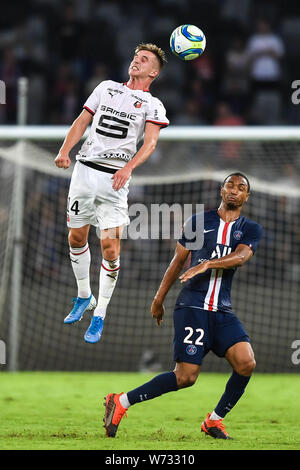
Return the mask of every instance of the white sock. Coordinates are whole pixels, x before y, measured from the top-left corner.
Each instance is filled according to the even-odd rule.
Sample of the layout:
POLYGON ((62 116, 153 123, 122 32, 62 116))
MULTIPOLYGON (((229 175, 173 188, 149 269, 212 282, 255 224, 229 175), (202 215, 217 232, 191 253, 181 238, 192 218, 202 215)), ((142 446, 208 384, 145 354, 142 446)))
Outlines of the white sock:
POLYGON ((78 297, 84 298, 88 298, 91 294, 90 281, 89 274, 91 258, 88 242, 84 247, 76 248, 70 247, 70 258, 73 271, 76 279, 78 290, 78 297))
POLYGON ((127 394, 123 393, 119 398, 120 404, 124 407, 122 408, 128 409, 131 405, 128 400, 127 394))
POLYGON ((108 261, 102 258, 102 263, 100 271, 99 282, 99 294, 98 299, 97 306, 94 311, 94 316, 100 316, 104 320, 106 313, 107 308, 115 287, 118 278, 120 266, 120 257, 113 261, 108 261))
POLYGON ((212 420, 218 420, 223 419, 223 418, 216 414, 214 410, 211 414, 209 419, 212 420))

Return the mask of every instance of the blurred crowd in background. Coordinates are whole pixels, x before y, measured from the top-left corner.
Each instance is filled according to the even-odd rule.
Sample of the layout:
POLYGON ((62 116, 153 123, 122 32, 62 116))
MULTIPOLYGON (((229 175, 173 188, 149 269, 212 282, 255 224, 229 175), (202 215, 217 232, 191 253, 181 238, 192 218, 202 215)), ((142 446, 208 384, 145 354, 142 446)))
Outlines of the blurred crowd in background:
POLYGON ((119 0, 35 0, 6 2, 2 3, 2 13, 0 19, 0 78, 6 84, 6 105, 0 105, 0 123, 12 124, 16 122, 17 78, 26 75, 29 79, 29 99, 28 124, 70 124, 80 111, 85 100, 100 81, 110 79, 123 82, 127 80, 127 70, 136 45, 141 42, 154 42, 167 52, 168 63, 158 80, 153 83, 151 93, 163 100, 172 125, 291 125, 300 123, 300 106, 291 104, 292 82, 300 77, 299 45, 300 35, 300 11, 298 3, 293 1, 241 0, 159 0, 126 2, 119 0), (207 48, 202 58, 186 64, 173 56, 169 48, 169 36, 177 26, 185 23, 192 23, 203 29, 207 38, 207 48))

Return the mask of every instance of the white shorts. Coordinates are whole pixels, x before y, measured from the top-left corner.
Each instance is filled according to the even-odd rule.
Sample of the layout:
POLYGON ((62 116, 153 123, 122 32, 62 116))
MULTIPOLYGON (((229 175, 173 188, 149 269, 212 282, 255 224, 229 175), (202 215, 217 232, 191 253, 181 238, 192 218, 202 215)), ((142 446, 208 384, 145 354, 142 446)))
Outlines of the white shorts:
POLYGON ((112 187, 113 182, 112 178, 112 174, 100 171, 89 167, 77 161, 75 165, 71 180, 68 197, 67 212, 67 225, 71 228, 79 228, 89 224, 93 225, 100 228, 100 230, 117 227, 124 225, 128 225, 130 221, 128 214, 128 205, 127 201, 129 185, 129 180, 124 187, 116 191, 112 187))

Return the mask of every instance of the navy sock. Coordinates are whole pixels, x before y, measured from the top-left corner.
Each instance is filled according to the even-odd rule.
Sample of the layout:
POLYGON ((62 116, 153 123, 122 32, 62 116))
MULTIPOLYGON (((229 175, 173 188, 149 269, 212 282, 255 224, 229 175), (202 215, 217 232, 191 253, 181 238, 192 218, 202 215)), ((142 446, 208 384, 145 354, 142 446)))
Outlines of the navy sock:
POLYGON ((215 413, 224 418, 229 411, 233 408, 243 394, 246 387, 251 377, 251 376, 248 377, 240 375, 234 371, 228 381, 226 386, 225 391, 215 409, 215 413))
POLYGON ((131 405, 143 401, 149 400, 169 392, 178 390, 177 380, 174 372, 167 372, 159 375, 155 377, 150 381, 135 389, 127 393, 128 400, 131 405))

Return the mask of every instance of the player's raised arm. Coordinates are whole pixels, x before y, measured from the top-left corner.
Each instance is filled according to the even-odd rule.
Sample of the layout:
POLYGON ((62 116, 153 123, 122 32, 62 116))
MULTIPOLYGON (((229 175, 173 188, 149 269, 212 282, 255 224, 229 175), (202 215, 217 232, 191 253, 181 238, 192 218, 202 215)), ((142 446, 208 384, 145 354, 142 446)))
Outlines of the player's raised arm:
POLYGON ((230 269, 241 266, 247 262, 253 255, 252 249, 247 245, 243 244, 239 244, 235 251, 223 257, 215 259, 207 260, 200 264, 189 269, 184 273, 180 277, 181 283, 183 283, 194 277, 195 275, 203 273, 208 269, 230 269))
POLYGON ((145 125, 145 129, 144 140, 143 144, 139 150, 133 158, 121 169, 114 174, 112 178, 113 180, 113 189, 118 190, 124 186, 130 177, 133 170, 140 165, 146 161, 154 151, 156 147, 159 136, 161 126, 148 122, 145 125))
POLYGON ((71 127, 55 160, 55 164, 60 168, 69 168, 71 161, 69 155, 69 153, 72 149, 80 140, 84 134, 93 117, 85 108, 73 123, 71 127))
POLYGON ((151 311, 152 317, 156 319, 158 327, 160 326, 165 310, 163 304, 165 298, 167 294, 171 287, 178 278, 181 271, 182 270, 190 251, 185 248, 179 243, 177 243, 174 256, 164 275, 163 279, 155 296, 151 307, 151 311))

